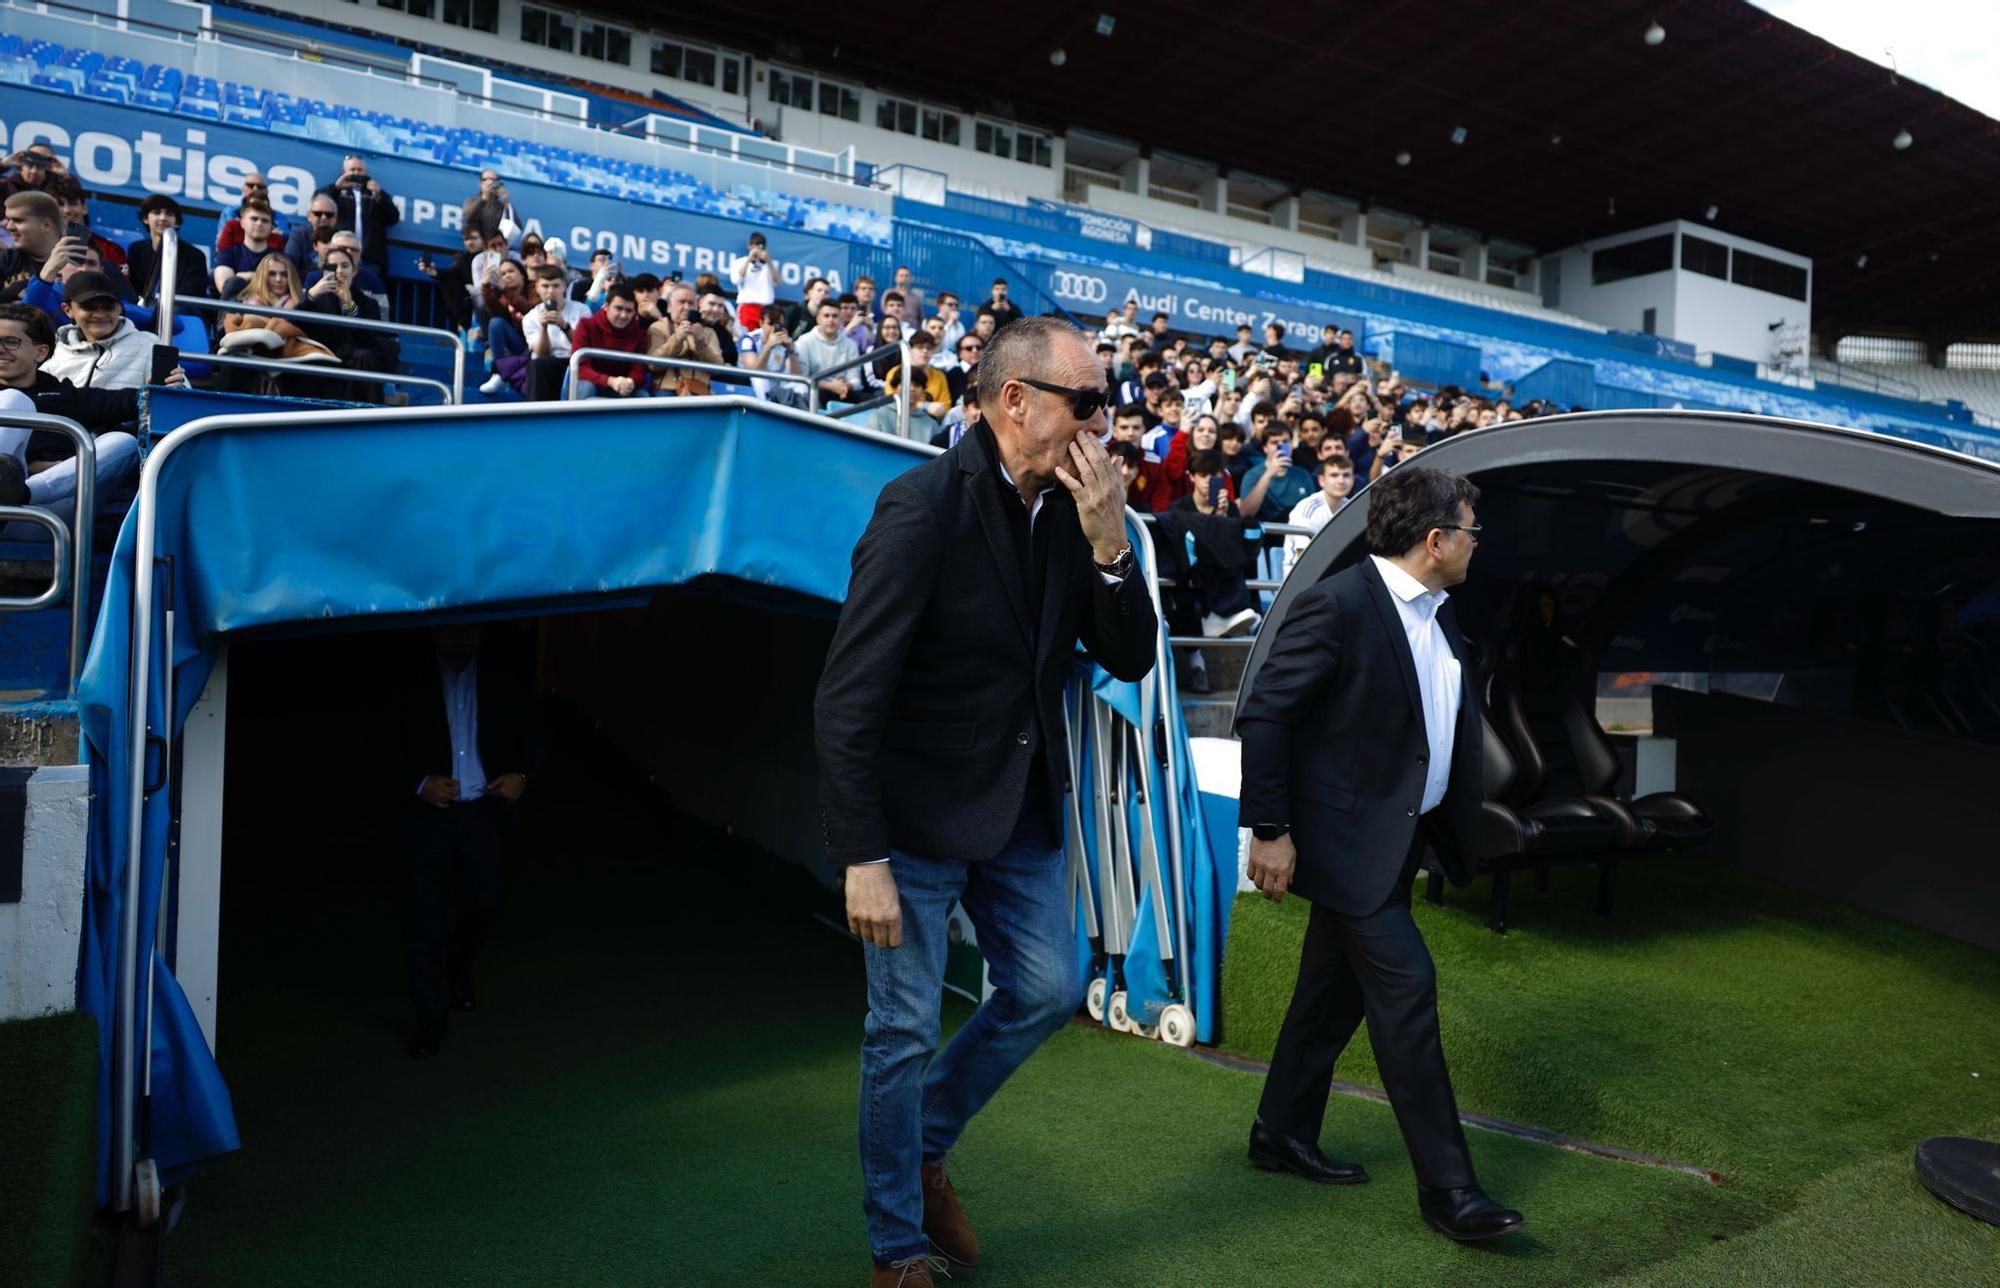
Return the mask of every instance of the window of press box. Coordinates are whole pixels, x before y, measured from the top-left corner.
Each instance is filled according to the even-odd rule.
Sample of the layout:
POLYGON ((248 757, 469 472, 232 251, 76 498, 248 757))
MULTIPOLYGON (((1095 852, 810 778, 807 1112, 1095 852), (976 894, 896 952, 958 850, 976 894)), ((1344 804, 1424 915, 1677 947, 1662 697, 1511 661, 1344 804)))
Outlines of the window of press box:
POLYGON ((804 110, 811 110, 814 97, 814 82, 810 76, 792 74, 777 70, 770 70, 767 94, 771 102, 788 106, 796 106, 804 110))
POLYGON ((1731 280, 1736 284, 1802 301, 1808 298, 1808 271, 1802 267, 1785 263, 1739 249, 1733 252, 1731 280))
POLYGON ((918 109, 916 104, 884 96, 878 99, 876 122, 878 128, 916 135, 918 127, 918 109))
POLYGON ((848 87, 823 81, 818 84, 818 109, 821 114, 838 117, 851 122, 860 122, 860 97, 856 91, 848 87))
POLYGON ((563 52, 573 52, 575 33, 571 20, 565 15, 524 5, 521 10, 521 40, 563 52))
POLYGON ((1685 270, 1728 281, 1729 248, 1725 245, 1687 234, 1681 234, 1681 267, 1685 270))
POLYGON ((376 0, 378 7, 404 12, 413 17, 428 19, 433 17, 435 12, 435 0, 376 0))
POLYGON ((924 139, 955 145, 960 143, 960 120, 957 115, 925 107, 922 111, 921 133, 924 139))
POLYGON ((1592 254, 1592 285, 1599 285, 1670 270, 1673 266, 1674 238, 1670 233, 1598 250, 1592 254))
POLYGON ((498 0, 443 0, 442 18, 447 23, 486 33, 497 33, 498 0))
POLYGON ((622 30, 592 21, 585 21, 580 29, 579 52, 582 56, 623 65, 630 63, 630 34, 622 30))

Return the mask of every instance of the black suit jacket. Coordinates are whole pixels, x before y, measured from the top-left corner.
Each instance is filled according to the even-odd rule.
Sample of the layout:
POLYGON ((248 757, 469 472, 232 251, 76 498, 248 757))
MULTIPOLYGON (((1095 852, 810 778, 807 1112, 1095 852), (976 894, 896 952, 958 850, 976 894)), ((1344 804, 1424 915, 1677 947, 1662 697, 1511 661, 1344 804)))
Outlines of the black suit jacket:
POLYGON ((1293 602, 1237 716, 1242 748, 1241 824, 1290 823, 1298 857, 1292 889, 1311 901, 1354 916, 1375 911, 1390 896, 1420 822, 1455 884, 1471 880, 1483 782, 1473 669, 1466 663, 1453 605, 1447 600, 1437 619, 1464 675, 1447 793, 1435 811, 1419 816, 1429 753, 1415 666, 1398 610, 1371 557, 1303 591, 1293 602))
POLYGON ((956 446, 885 485, 853 555, 850 586, 816 696, 815 727, 826 843, 833 864, 880 860, 892 847, 938 859, 981 860, 999 853, 1015 828, 1028 790, 1046 792, 1050 819, 1059 826, 1068 759, 1061 700, 1079 637, 1094 660, 1119 679, 1140 680, 1153 666, 1158 626, 1143 579, 1135 572, 1113 588, 1095 571, 1072 497, 1060 486, 1046 498, 1035 525, 1048 527, 1048 555, 1037 632, 1026 601, 1021 566, 989 433, 974 431, 956 446), (1043 783, 1028 782, 1029 766, 1040 750, 1048 768, 1043 783))
MULTIPOLYGON (((387 782, 398 798, 415 804, 420 781, 429 776, 454 777, 451 739, 438 660, 427 639, 411 649, 388 723, 391 734, 382 768, 387 782)), ((510 772, 531 776, 540 768, 540 745, 533 713, 531 673, 512 640, 490 626, 478 657, 478 746, 481 765, 490 781, 510 772)))

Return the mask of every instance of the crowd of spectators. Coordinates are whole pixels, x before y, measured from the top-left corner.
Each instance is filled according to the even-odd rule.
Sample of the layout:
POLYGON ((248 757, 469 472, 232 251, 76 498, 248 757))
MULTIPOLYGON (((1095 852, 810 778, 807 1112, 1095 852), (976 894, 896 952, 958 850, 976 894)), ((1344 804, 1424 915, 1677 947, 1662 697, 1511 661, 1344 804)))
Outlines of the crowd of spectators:
MULTIPOLYGON (((461 249, 444 263, 416 261, 435 286, 435 310, 483 356, 485 396, 537 400, 743 394, 802 408, 815 387, 819 405, 884 429, 894 425, 894 395, 909 384, 911 435, 949 446, 980 418, 973 373, 992 335, 1024 314, 1002 277, 964 306, 954 283, 920 283, 900 265, 884 288, 864 274, 844 292, 813 276, 788 300, 784 269, 759 231, 722 271, 685 280, 627 273, 610 250, 581 251, 536 233, 496 170, 486 169, 461 208, 461 249)), ((1127 479, 1130 505, 1186 537, 1200 567, 1188 570, 1193 628, 1221 637, 1256 628, 1256 603, 1223 532, 1273 552, 1269 565, 1287 573, 1308 540, 1360 487, 1435 443, 1465 430, 1561 409, 1511 405, 1500 388, 1418 390, 1355 348, 1353 335, 1330 322, 1310 346, 1276 323, 1223 336, 1191 335, 1128 301, 1091 327, 1108 394, 1107 440, 1127 479)), ((357 155, 294 216, 279 215, 263 174, 246 173, 211 246, 181 243, 174 290, 260 309, 199 316, 217 353, 247 354, 297 367, 298 374, 220 368, 223 388, 366 401, 399 398, 368 375, 396 373, 401 355, 394 334, 339 325, 335 319, 429 321, 394 315, 388 284, 388 240, 398 209, 357 155)), ((136 210, 146 234, 121 248, 91 228, 88 196, 45 144, 9 157, 0 181, 6 211, 0 273, 0 345, 12 344, 0 385, 47 411, 65 407, 98 433, 129 432, 132 393, 145 383, 186 379, 174 360, 154 360, 162 237, 186 218, 173 197, 152 194, 136 210)), ((21 443, 28 479, 49 466, 34 455, 61 443, 21 443)), ((0 458, 0 502, 20 491, 0 458)))

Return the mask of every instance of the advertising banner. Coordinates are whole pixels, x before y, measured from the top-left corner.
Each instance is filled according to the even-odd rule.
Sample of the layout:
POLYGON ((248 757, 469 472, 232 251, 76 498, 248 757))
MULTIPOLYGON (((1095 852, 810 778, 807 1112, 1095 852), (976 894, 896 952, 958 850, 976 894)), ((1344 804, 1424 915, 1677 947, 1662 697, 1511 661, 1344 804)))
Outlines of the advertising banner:
POLYGON ((1129 300, 1137 301, 1139 324, 1144 327, 1154 312, 1166 312, 1175 330, 1234 339, 1236 326, 1252 326, 1255 340, 1262 344, 1264 325, 1274 321, 1285 327, 1288 347, 1308 350, 1321 343, 1323 326, 1330 321, 1360 331, 1355 317, 1257 298, 1225 289, 1166 281, 1096 265, 1073 264, 1044 267, 1039 284, 1053 299, 1085 322, 1096 322, 1129 300))
MULTIPOLYGON (((344 156, 355 151, 367 159, 370 173, 391 194, 402 217, 392 234, 399 266, 412 249, 457 252, 462 203, 478 188, 475 172, 323 142, 0 83, 0 139, 9 153, 39 141, 48 143, 92 195, 141 199, 152 192, 172 196, 191 212, 234 208, 244 173, 258 170, 269 179, 272 204, 282 221, 301 218, 314 189, 339 177, 344 156)), ((508 176, 501 170, 528 231, 565 240, 574 266, 599 247, 612 250, 628 274, 649 271, 661 277, 726 272, 729 261, 743 252, 750 225, 734 219, 639 203, 619 197, 575 191, 508 176)), ((784 286, 796 294, 812 276, 827 276, 837 292, 848 289, 853 243, 785 228, 756 226, 766 234, 784 286)))

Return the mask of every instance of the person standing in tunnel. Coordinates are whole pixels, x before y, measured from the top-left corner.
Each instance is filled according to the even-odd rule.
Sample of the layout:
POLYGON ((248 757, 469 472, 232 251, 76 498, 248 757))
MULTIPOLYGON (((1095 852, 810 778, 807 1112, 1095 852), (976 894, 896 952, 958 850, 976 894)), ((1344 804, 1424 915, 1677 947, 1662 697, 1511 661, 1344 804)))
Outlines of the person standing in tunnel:
POLYGON ((943 1166, 968 1121, 1081 1002, 1071 900, 1061 827, 1069 755, 1061 702, 1078 639, 1102 668, 1124 681, 1141 680, 1153 666, 1158 623, 1124 528, 1124 484, 1102 445, 1109 390, 1085 335, 1057 318, 1019 320, 990 340, 976 373, 983 418, 955 446, 887 484, 853 553, 850 586, 817 692, 814 725, 828 857, 843 868, 848 927, 863 940, 868 1006, 862 1053, 860 1144, 873 1288, 931 1288, 933 1270, 976 1265, 980 1248, 943 1166), (993 992, 941 1053, 937 1052, 948 911, 962 901, 988 965, 993 992))
POLYGON ((537 753, 529 682, 497 632, 491 641, 477 624, 442 627, 430 632, 429 656, 417 660, 397 705, 387 771, 399 799, 396 824, 402 854, 406 962, 416 1021, 408 1052, 413 1059, 437 1055, 443 1041, 448 1010, 473 1011, 477 1003, 471 971, 499 910, 503 894, 506 852, 517 826, 516 805, 527 788, 537 753), (454 901, 459 905, 455 927, 450 916, 454 901))

